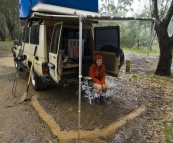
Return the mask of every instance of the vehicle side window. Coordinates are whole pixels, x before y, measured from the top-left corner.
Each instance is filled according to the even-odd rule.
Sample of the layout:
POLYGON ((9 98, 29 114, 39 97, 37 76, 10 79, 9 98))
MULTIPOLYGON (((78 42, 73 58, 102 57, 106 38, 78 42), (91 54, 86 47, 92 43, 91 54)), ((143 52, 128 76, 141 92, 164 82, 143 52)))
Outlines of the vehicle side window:
POLYGON ((61 25, 56 25, 55 24, 52 38, 51 45, 51 52, 55 54, 57 53, 58 46, 59 42, 60 31, 61 25))
POLYGON ((50 45, 52 36, 53 28, 54 27, 47 27, 47 50, 50 51, 50 45))
POLYGON ((23 32, 21 32, 19 36, 19 45, 22 46, 22 42, 23 32))
POLYGON ((117 57, 119 54, 119 31, 118 27, 114 27, 116 28, 105 29, 101 28, 95 28, 95 49, 96 51, 100 51, 111 52, 116 53, 117 57))
POLYGON ((28 43, 29 43, 29 32, 30 28, 28 27, 24 29, 23 40, 23 42, 28 43))
POLYGON ((38 46, 39 42, 39 26, 32 26, 31 28, 30 41, 31 44, 37 44, 38 46))

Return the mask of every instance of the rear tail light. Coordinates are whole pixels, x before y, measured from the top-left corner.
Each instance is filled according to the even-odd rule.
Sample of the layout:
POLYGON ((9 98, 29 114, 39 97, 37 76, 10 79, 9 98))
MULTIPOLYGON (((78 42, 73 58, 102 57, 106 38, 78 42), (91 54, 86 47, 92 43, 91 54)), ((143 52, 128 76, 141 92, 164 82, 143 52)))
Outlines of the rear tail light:
POLYGON ((49 72, 49 66, 48 68, 47 63, 43 63, 42 66, 42 70, 43 76, 48 76, 49 72))

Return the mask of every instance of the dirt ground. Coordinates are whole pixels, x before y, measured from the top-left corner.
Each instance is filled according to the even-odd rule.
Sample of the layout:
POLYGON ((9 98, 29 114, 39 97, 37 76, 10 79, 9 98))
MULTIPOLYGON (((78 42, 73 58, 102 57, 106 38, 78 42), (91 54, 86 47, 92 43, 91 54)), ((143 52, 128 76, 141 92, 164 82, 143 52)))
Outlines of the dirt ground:
MULTIPOLYGON (((93 131, 93 135, 83 138, 81 138, 79 142, 92 143, 94 142, 99 143, 143 143, 148 142, 159 143, 173 142, 173 132, 171 127, 173 126, 173 115, 172 111, 173 101, 173 94, 172 90, 173 82, 173 78, 155 76, 154 73, 158 60, 158 56, 146 58, 146 55, 142 55, 136 56, 136 55, 126 53, 126 59, 131 59, 131 68, 130 73, 125 73, 125 63, 121 69, 119 77, 106 76, 106 79, 110 88, 107 93, 108 96, 106 105, 97 105, 93 101, 91 105, 83 95, 81 101, 81 108, 80 129, 81 133, 93 131), (141 107, 145 107, 143 112, 137 115, 136 110, 141 107), (97 137, 94 132, 100 133, 97 137), (112 128, 113 132, 109 130, 108 128, 112 128)), ((33 105, 33 96, 38 95, 38 102, 44 110, 59 126, 61 132, 67 135, 67 133, 72 132, 77 133, 78 129, 78 96, 75 95, 79 85, 70 84, 67 86, 54 86, 38 92, 34 91, 30 85, 28 96, 26 101, 20 104, 20 99, 26 90, 28 74, 24 72, 19 72, 19 78, 16 90, 15 97, 12 93, 13 82, 16 72, 13 61, 12 52, 1 46, 0 49, 0 143, 56 143, 63 142, 72 143, 78 142, 77 138, 70 138, 67 140, 62 141, 60 137, 55 135, 48 124, 44 121, 44 117, 39 116, 39 112, 33 105)))

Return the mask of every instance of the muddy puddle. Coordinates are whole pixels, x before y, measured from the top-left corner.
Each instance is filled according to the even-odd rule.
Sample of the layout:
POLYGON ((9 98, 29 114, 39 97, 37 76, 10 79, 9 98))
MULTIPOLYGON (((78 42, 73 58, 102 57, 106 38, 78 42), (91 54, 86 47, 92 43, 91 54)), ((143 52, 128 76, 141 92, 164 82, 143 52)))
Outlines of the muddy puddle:
MULTIPOLYGON (((47 112, 59 123, 61 130, 67 130, 65 131, 73 130, 77 130, 78 110, 78 96, 75 95, 76 92, 78 87, 77 85, 69 85, 69 87, 55 87, 43 92, 48 95, 43 97, 40 92, 39 101, 41 105, 45 110, 47 112), (49 93, 49 90, 51 90, 51 93, 54 91, 54 95, 49 93)), ((125 107, 124 102, 120 99, 112 99, 110 96, 107 100, 107 103, 104 105, 97 105, 93 100, 91 105, 89 102, 82 94, 81 107, 81 129, 84 130, 92 130, 96 128, 100 129, 103 128, 109 124, 123 115, 128 113, 131 111, 135 108, 136 108, 136 103, 134 106, 132 105, 128 107, 125 107)))
MULTIPOLYGON (((49 127, 53 134, 57 136, 60 140, 61 141, 66 140, 73 139, 90 138, 88 139, 96 138, 100 136, 106 137, 107 136, 112 134, 116 131, 122 127, 129 121, 140 115, 140 114, 146 110, 145 106, 141 106, 126 114, 111 122, 107 125, 102 128, 98 128, 96 127, 92 130, 84 130, 84 129, 76 131, 71 130, 71 131, 62 130, 59 123, 54 120, 40 105, 38 101, 38 95, 33 95, 31 103, 32 101, 33 106, 39 115, 46 123, 49 127)), ((83 120, 82 118, 81 116, 81 120, 83 120)), ((96 109, 95 112, 97 112, 96 109)))

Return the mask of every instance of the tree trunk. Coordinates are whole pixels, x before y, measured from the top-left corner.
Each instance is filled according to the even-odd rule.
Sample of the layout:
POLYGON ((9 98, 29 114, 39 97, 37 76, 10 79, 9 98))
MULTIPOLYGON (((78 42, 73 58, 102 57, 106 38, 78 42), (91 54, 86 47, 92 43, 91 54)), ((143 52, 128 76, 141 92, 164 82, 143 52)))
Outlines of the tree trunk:
POLYGON ((171 68, 172 58, 173 40, 173 34, 170 38, 167 31, 169 23, 170 23, 173 13, 173 1, 171 1, 170 6, 165 16, 162 20, 159 18, 158 3, 158 1, 156 0, 152 0, 153 8, 153 15, 155 18, 156 19, 155 24, 155 28, 158 39, 160 51, 160 55, 159 60, 155 74, 162 76, 170 76, 171 74, 171 68))
POLYGON ((11 40, 15 40, 14 33, 15 23, 11 21, 9 17, 6 17, 6 22, 9 33, 11 40))
POLYGON ((5 37, 6 39, 5 34, 5 28, 3 23, 0 23, 0 28, 1 26, 0 31, 0 39, 3 41, 5 41, 5 37))
POLYGON ((10 27, 12 28, 9 28, 9 32, 11 40, 15 40, 14 27, 10 27))
POLYGON ((169 76, 171 75, 171 71, 172 55, 172 47, 171 38, 168 36, 167 29, 162 22, 158 22, 160 23, 156 25, 156 31, 158 38, 159 45, 160 51, 159 61, 157 67, 155 74, 157 75, 164 76, 169 76))
POLYGON ((137 46, 139 50, 140 47, 139 40, 137 40, 137 46))
POLYGON ((0 31, 0 37, 1 41, 5 41, 5 37, 3 33, 0 31))

